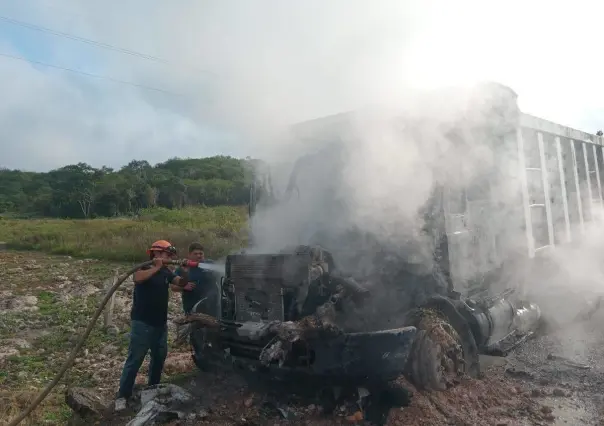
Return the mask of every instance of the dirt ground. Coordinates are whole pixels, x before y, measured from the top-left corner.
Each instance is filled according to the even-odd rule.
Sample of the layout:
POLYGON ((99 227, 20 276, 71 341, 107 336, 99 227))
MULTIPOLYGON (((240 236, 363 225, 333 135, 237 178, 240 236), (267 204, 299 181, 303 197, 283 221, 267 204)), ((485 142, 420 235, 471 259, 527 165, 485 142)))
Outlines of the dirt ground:
MULTIPOLYGON (((202 425, 283 425, 375 424, 382 414, 387 425, 603 425, 604 377, 604 345, 603 312, 589 322, 528 342, 506 358, 483 358, 484 375, 479 379, 462 379, 459 385, 444 392, 434 393, 419 392, 402 377, 399 384, 414 392, 410 405, 403 408, 393 407, 373 390, 335 389, 311 382, 279 383, 229 369, 198 372, 191 361, 189 347, 172 348, 165 370, 164 381, 175 382, 195 395, 195 405, 188 419, 179 424, 202 425)), ((125 269, 128 265, 112 264, 32 253, 0 252, 0 275, 3 283, 0 294, 0 425, 15 416, 52 377, 74 344, 103 293, 104 282, 113 275, 115 268, 125 269)), ((113 397, 126 352, 132 283, 128 283, 118 294, 115 310, 114 327, 105 332, 99 324, 69 375, 27 424, 44 425, 62 425, 74 422, 62 396, 69 385, 93 388, 109 405, 113 397)), ((110 414, 95 424, 125 425, 136 413, 117 416, 110 414)), ((179 299, 176 294, 171 302, 171 317, 180 313, 179 299)), ((137 383, 144 383, 144 366, 137 383)))

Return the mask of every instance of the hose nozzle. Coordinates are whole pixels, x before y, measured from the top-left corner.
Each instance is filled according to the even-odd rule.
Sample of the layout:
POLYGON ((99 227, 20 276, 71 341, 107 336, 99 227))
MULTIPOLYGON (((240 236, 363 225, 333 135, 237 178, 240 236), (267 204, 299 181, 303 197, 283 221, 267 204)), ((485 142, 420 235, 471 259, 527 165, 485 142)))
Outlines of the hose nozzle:
POLYGON ((192 261, 188 259, 177 259, 175 260, 171 259, 169 260, 164 260, 164 265, 174 265, 186 267, 190 267, 194 268, 199 266, 199 262, 192 261))

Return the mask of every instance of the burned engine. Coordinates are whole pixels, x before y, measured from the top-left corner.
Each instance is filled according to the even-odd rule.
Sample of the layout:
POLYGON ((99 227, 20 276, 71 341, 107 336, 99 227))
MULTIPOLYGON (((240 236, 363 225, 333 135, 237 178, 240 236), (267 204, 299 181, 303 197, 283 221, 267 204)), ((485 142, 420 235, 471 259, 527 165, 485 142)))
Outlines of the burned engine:
POLYGON ((251 321, 255 322, 268 321, 295 321, 309 314, 313 314, 318 306, 326 302, 334 292, 329 277, 330 263, 334 265, 328 254, 317 248, 304 247, 287 254, 285 253, 274 255, 233 255, 228 257, 226 266, 227 274, 227 289, 232 295, 225 299, 228 303, 232 300, 235 305, 224 309, 223 318, 242 322, 251 321))
POLYGON ((227 273, 226 288, 231 293, 231 297, 224 297, 228 304, 232 300, 235 305, 226 305, 223 311, 223 318, 241 322, 252 321, 297 321, 307 316, 316 314, 317 309, 329 302, 334 309, 339 308, 339 303, 344 295, 359 303, 369 292, 351 278, 346 278, 339 276, 330 253, 318 247, 302 246, 276 255, 250 254, 231 255, 227 259, 226 269, 227 273))
POLYGON ((346 333, 338 325, 338 318, 346 307, 360 306, 370 293, 351 278, 341 276, 336 270, 330 253, 318 247, 301 246, 278 254, 236 254, 227 257, 226 271, 222 286, 222 314, 215 327, 205 327, 203 343, 199 341, 200 332, 193 332, 193 339, 197 335, 196 349, 199 360, 207 360, 218 355, 256 368, 292 372, 301 372, 335 378, 395 377, 401 374, 415 335, 415 327, 405 327, 373 333, 368 332, 346 333))

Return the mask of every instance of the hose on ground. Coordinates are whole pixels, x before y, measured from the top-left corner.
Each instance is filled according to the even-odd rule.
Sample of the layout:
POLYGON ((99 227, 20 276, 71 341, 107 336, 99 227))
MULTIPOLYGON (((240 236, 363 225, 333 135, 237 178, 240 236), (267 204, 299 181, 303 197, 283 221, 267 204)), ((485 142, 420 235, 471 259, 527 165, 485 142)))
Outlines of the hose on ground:
POLYGON ((79 352, 95 326, 96 322, 114 293, 123 283, 128 277, 141 268, 153 264, 153 261, 147 261, 135 266, 119 278, 107 293, 91 319, 84 333, 80 338, 61 368, 54 378, 29 406, 17 417, 9 422, 8 426, 17 426, 36 409, 36 408, 49 394, 52 390, 60 381, 66 372, 73 364, 79 352))

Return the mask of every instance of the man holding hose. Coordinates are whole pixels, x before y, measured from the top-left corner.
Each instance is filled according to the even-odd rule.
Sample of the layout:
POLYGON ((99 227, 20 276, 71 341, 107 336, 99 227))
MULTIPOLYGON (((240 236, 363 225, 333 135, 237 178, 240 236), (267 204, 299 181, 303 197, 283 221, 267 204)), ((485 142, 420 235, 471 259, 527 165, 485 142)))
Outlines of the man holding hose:
MULTIPOLYGON (((213 275, 209 272, 200 268, 189 268, 181 266, 174 272, 185 280, 186 285, 182 286, 176 285, 172 286, 173 291, 182 293, 182 305, 185 315, 191 314, 196 304, 212 296, 212 292, 216 290, 213 281, 213 275)), ((197 242, 193 242, 189 247, 188 260, 198 263, 214 263, 210 260, 205 258, 205 254, 203 245, 197 242)), ((214 311, 210 312, 214 315, 214 311)), ((206 311, 201 312, 208 313, 206 311)), ((215 304, 209 306, 214 306, 215 304)))
POLYGON ((134 283, 135 283, 131 316, 131 329, 128 356, 123 368, 115 409, 120 410, 125 409, 127 400, 131 397, 137 375, 147 353, 150 352, 150 361, 148 381, 148 386, 159 385, 165 360, 167 356, 167 317, 170 286, 181 287, 188 282, 188 277, 177 276, 165 265, 163 261, 174 259, 177 253, 175 247, 165 240, 160 240, 153 243, 147 253, 154 264, 143 268, 134 273, 134 283))

